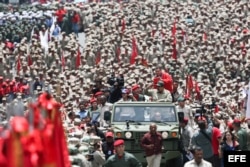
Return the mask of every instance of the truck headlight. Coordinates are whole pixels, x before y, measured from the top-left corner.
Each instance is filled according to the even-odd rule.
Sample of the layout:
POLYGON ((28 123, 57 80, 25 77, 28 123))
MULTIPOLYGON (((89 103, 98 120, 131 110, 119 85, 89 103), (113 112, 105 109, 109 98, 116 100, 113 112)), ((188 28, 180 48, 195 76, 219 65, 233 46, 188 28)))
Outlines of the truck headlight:
POLYGON ((129 139, 132 137, 132 133, 130 132, 126 132, 125 135, 126 138, 129 139))
POLYGON ((165 139, 168 137, 168 133, 166 132, 162 132, 162 138, 165 139))

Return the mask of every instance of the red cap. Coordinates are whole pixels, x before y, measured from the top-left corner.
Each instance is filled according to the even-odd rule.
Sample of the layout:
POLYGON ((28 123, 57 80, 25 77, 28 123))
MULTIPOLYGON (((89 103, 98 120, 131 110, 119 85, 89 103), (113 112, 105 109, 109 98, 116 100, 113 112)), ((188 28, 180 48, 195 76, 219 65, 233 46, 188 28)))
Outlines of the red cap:
POLYGON ((112 132, 107 132, 106 135, 106 137, 112 137, 113 138, 114 137, 112 132))
POLYGON ((135 84, 132 88, 132 91, 134 91, 140 87, 140 86, 136 84, 136 86, 135 84))
POLYGON ((124 140, 120 139, 118 141, 117 139, 114 143, 114 147, 121 146, 119 145, 124 145, 124 140))
POLYGON ((201 115, 198 119, 198 121, 206 121, 206 118, 205 117, 201 117, 201 115))
POLYGON ((97 102, 96 98, 92 98, 90 101, 90 103, 92 103, 97 102))
POLYGON ((232 122, 227 122, 227 125, 229 129, 233 129, 232 122))
POLYGON ((95 96, 103 95, 103 92, 100 91, 96 93, 95 96))
POLYGON ((242 120, 236 119, 234 119, 233 123, 237 123, 235 124, 239 123, 240 125, 241 121, 242 120))

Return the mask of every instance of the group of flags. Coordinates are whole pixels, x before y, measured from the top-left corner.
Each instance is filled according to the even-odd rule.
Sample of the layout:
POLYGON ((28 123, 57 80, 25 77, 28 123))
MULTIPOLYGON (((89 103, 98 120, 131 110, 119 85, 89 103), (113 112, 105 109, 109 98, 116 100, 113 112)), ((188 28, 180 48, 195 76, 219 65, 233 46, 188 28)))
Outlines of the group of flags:
POLYGON ((26 116, 14 116, 9 122, 9 127, 11 128, 1 130, 0 143, 0 166, 3 167, 36 167, 49 166, 54 167, 58 166, 63 167, 70 167, 69 155, 64 130, 62 125, 61 114, 59 110, 61 105, 52 98, 52 96, 46 93, 42 93, 39 97, 36 102, 30 105, 30 110, 26 116))

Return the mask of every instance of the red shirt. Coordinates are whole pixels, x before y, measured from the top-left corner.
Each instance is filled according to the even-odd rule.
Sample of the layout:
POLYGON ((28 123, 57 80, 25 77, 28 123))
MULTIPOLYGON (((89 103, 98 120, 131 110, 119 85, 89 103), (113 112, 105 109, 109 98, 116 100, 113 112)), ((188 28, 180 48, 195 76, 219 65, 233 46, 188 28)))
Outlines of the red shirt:
POLYGON ((220 144, 218 140, 221 136, 221 132, 217 127, 213 127, 212 136, 212 145, 214 154, 217 155, 219 154, 218 150, 219 148, 219 144, 220 144))
POLYGON ((163 140, 162 135, 159 133, 158 132, 154 135, 153 135, 149 132, 147 133, 143 136, 143 137, 141 141, 141 145, 143 149, 144 148, 146 155, 147 156, 156 155, 161 153, 162 152, 163 140), (150 145, 154 145, 154 147, 152 148, 147 147, 150 145))
POLYGON ((79 23, 80 21, 80 16, 77 14, 75 14, 72 19, 72 23, 79 23))
POLYGON ((64 15, 66 14, 66 10, 64 9, 60 9, 58 10, 57 10, 55 14, 57 17, 57 22, 62 22, 63 20, 64 15))
POLYGON ((162 73, 161 77, 155 77, 153 80, 154 87, 156 90, 157 86, 156 86, 158 82, 158 81, 162 80, 164 83, 164 88, 168 90, 172 93, 173 89, 173 85, 172 87, 173 83, 172 76, 169 74, 165 72, 162 72, 162 73))

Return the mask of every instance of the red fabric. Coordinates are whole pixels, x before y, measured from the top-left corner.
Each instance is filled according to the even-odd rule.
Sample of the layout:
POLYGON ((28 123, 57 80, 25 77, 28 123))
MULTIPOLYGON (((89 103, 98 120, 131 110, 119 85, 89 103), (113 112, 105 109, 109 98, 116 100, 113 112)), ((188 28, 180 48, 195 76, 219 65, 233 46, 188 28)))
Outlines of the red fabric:
POLYGON ((175 36, 176 34, 176 19, 173 24, 172 31, 172 36, 175 36))
POLYGON ((96 57, 95 62, 97 66, 100 62, 101 60, 101 54, 99 50, 96 55, 96 57))
POLYGON ((186 91, 185 96, 188 98, 190 98, 192 93, 193 85, 192 76, 191 75, 187 75, 186 80, 186 91))
POLYGON ((176 60, 177 59, 177 55, 176 42, 176 38, 174 35, 174 41, 172 45, 173 49, 172 54, 172 58, 176 60))
POLYGON ((57 17, 57 22, 62 22, 63 20, 64 15, 68 12, 67 11, 63 9, 58 9, 60 10, 57 10, 55 14, 57 17))
POLYGON ((133 35, 132 42, 132 51, 131 55, 130 62, 131 65, 135 63, 135 59, 137 56, 138 55, 137 50, 137 46, 135 37, 133 35))
POLYGON ((10 49, 12 49, 14 47, 13 43, 9 42, 6 42, 6 47, 10 49))
MULTIPOLYGON (((0 166, 3 167, 8 166, 7 163, 6 155, 4 155, 3 151, 4 143, 4 139, 2 138, 0 138, 0 166)), ((2 132, 1 130, 0 132, 2 132)))
POLYGON ((218 113, 219 112, 219 108, 218 105, 216 105, 214 111, 214 113, 218 113))
POLYGON ((76 13, 73 17, 72 19, 72 23, 79 23, 80 22, 80 18, 79 14, 76 13))
POLYGON ((152 31, 152 37, 156 36, 155 35, 155 32, 157 31, 153 30, 152 31))
POLYGON ((120 54, 121 52, 120 47, 117 47, 116 52, 117 57, 117 61, 120 62, 120 54))
POLYGON ((76 60, 76 69, 80 67, 79 66, 81 65, 81 54, 79 48, 78 49, 76 60))
POLYGON ((123 33, 126 27, 126 24, 124 19, 122 19, 122 29, 121 29, 123 33))
POLYGON ((18 56, 17 65, 17 73, 18 75, 21 69, 21 63, 20 56, 18 56))
POLYGON ((28 55, 28 66, 31 66, 33 63, 30 55, 28 55))
POLYGON ((162 80, 164 83, 164 88, 170 91, 171 93, 173 90, 173 86, 172 88, 173 83, 172 76, 169 74, 165 72, 162 72, 162 73, 161 77, 155 77, 153 80, 154 87, 156 90, 158 81, 162 80))
POLYGON ((200 89, 198 85, 198 82, 195 82, 195 91, 197 95, 196 98, 197 100, 200 99, 200 89))
POLYGON ((207 35, 204 31, 203 36, 203 41, 207 41, 207 35))
POLYGON ((214 127, 213 126, 212 135, 212 146, 214 154, 218 155, 219 153, 218 154, 219 144, 220 144, 218 140, 221 136, 221 132, 218 128, 214 127))

